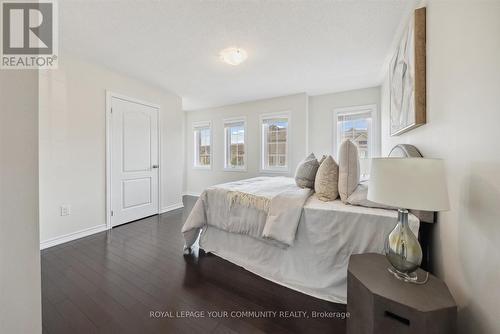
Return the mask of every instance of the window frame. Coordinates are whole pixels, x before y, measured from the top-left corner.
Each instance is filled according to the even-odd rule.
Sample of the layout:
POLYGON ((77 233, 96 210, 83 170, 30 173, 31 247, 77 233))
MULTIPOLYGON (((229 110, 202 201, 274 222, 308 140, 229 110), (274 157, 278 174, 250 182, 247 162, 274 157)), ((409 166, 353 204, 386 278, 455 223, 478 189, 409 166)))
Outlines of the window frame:
POLYGON ((214 149, 213 144, 213 130, 211 121, 200 121, 192 123, 193 139, 193 152, 194 150, 193 159, 193 169, 200 170, 212 170, 213 162, 213 153, 214 149), (199 130, 205 128, 209 128, 210 132, 210 165, 199 165, 198 162, 199 149, 198 142, 197 138, 199 130))
POLYGON ((224 143, 224 166, 223 171, 241 172, 247 172, 247 157, 248 153, 247 144, 247 121, 246 117, 235 117, 233 118, 229 118, 223 119, 224 143), (228 129, 227 125, 235 124, 238 123, 243 123, 244 133, 244 140, 243 147, 244 145, 243 167, 234 167, 228 164, 228 159, 230 155, 230 147, 228 146, 230 142, 229 137, 228 129))
POLYGON ((338 117, 344 115, 352 115, 370 113, 371 117, 371 122, 368 131, 368 159, 375 157, 380 155, 380 141, 376 139, 379 138, 380 128, 377 105, 375 104, 368 105, 363 105, 339 108, 335 108, 333 112, 332 129, 332 155, 338 160, 338 151, 340 144, 340 134, 338 130, 338 117))
POLYGON ((280 112, 261 114, 259 118, 260 155, 259 170, 262 173, 279 173, 286 174, 290 173, 290 169, 292 161, 291 151, 292 135, 292 120, 290 111, 284 111, 280 112), (265 134, 263 130, 264 121, 277 118, 283 118, 287 119, 288 124, 287 129, 286 152, 286 166, 282 167, 272 167, 266 166, 267 143, 265 138, 265 134))

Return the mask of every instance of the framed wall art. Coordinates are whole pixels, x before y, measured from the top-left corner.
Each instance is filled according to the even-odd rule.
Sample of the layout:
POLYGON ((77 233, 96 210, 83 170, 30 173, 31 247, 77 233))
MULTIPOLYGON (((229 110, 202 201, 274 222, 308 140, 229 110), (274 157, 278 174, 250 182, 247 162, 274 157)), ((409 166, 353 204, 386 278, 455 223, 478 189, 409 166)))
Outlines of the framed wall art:
POLYGON ((390 89, 390 132, 391 136, 396 136, 411 130, 426 123, 426 7, 415 10, 414 14, 398 45, 397 49, 390 63, 389 81, 390 89))

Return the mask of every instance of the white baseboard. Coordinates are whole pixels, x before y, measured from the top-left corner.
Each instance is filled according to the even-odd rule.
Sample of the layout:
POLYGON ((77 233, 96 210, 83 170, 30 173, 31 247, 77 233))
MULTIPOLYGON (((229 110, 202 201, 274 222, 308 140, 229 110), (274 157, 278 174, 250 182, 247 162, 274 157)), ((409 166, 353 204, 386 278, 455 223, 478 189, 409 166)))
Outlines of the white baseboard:
POLYGON ((182 202, 178 203, 176 203, 162 208, 160 213, 164 213, 178 209, 182 208, 184 207, 182 202))
POLYGON ((184 191, 183 196, 189 196, 200 197, 201 195, 201 193, 193 192, 191 192, 187 191, 189 192, 185 192, 184 191))
POLYGON ((104 225, 100 225, 75 232, 45 240, 40 242, 40 248, 41 250, 58 245, 64 243, 84 237, 97 233, 107 230, 107 224, 102 224, 104 225))

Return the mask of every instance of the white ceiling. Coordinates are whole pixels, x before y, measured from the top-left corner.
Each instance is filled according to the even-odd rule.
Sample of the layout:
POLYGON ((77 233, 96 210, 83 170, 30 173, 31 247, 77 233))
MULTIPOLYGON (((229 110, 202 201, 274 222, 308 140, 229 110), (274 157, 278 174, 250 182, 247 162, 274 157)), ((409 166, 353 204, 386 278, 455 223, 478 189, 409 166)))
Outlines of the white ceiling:
POLYGON ((60 20, 60 45, 64 50, 81 57, 162 87, 181 96, 186 110, 210 107, 302 92, 314 95, 379 85, 382 68, 393 46, 394 37, 416 1, 412 0, 278 1, 249 1, 223 0, 201 1, 188 0, 114 1, 84 1, 60 0, 59 4, 60 20), (220 50, 230 46, 240 46, 248 52, 248 60, 240 66, 234 67, 221 62, 217 55, 220 50))

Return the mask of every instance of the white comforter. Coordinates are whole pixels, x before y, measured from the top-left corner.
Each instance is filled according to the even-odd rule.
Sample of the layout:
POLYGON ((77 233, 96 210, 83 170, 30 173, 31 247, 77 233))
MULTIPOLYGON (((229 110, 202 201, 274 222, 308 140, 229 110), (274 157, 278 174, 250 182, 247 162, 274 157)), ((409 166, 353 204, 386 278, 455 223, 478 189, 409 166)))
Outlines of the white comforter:
POLYGON ((213 226, 226 231, 269 240, 280 245, 289 246, 293 244, 304 203, 313 192, 309 189, 303 189, 296 186, 293 178, 283 177, 259 177, 250 179, 223 184, 211 187, 204 191, 193 208, 182 229, 187 247, 191 246, 196 240, 201 229, 207 225, 213 226))

